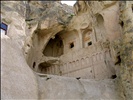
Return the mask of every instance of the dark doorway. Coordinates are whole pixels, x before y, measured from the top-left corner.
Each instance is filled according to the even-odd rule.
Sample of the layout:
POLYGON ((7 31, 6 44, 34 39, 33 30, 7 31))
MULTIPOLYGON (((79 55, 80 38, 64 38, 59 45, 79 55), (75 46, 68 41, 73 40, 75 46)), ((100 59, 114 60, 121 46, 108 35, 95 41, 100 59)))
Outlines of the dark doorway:
POLYGON ((57 57, 62 55, 63 53, 63 48, 64 48, 62 39, 57 35, 56 35, 54 39, 50 39, 50 40, 47 45, 43 52, 44 55, 46 56, 57 57))
POLYGON ((73 48, 74 47, 74 43, 72 43, 74 42, 70 43, 70 48, 73 48))

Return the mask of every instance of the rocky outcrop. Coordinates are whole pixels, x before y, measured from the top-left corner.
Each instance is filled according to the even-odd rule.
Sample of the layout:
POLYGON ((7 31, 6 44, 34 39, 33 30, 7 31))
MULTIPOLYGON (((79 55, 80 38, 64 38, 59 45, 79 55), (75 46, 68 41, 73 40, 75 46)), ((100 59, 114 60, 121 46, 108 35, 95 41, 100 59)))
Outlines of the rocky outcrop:
POLYGON ((2 93, 1 94, 1 98, 2 100, 13 99, 37 99, 38 97, 38 87, 37 80, 33 72, 27 64, 25 60, 24 56, 22 52, 22 50, 17 42, 13 40, 8 37, 3 37, 5 38, 1 39, 1 72, 1 89, 2 93))
POLYGON ((90 100, 105 99, 110 99, 123 100, 123 99, 119 94, 118 89, 115 85, 116 80, 104 79, 106 80, 90 80, 92 79, 86 80, 78 78, 72 78, 56 76, 42 74, 38 74, 39 92, 39 98, 42 99, 86 99, 90 100), (47 87, 44 87, 45 86, 47 87))
MULTIPOLYGON (((35 61, 37 67, 39 63, 43 63, 41 62, 42 60, 40 59, 48 59, 43 56, 43 51, 48 41, 52 38, 54 39, 55 35, 66 28, 68 24, 72 18, 73 12, 71 7, 65 5, 65 6, 59 2, 55 1, 29 1, 31 2, 27 2, 27 12, 26 16, 28 16, 26 19, 27 27, 28 27, 26 31, 27 31, 29 37, 27 37, 24 48, 25 56, 30 67, 31 66, 32 66, 35 61), (34 54, 34 52, 36 52, 39 54, 34 54), (28 44, 31 46, 26 46, 28 44)), ((37 70, 36 68, 35 70, 37 70)))
POLYGON ((125 94, 125 99, 130 100, 132 100, 133 98, 133 70, 132 71, 133 67, 133 29, 132 31, 133 27, 133 19, 132 15, 133 17, 132 8, 133 2, 120 2, 120 22, 122 29, 122 38, 116 42, 115 41, 115 45, 114 47, 117 53, 118 51, 119 53, 119 54, 121 62, 120 66, 118 66, 120 71, 119 74, 120 79, 119 80, 119 85, 120 83, 122 87, 121 88, 123 92, 124 96, 125 94))
POLYGON ((30 68, 26 62, 25 57, 24 57, 22 48, 24 45, 24 43, 26 38, 25 29, 26 24, 25 21, 25 6, 24 2, 8 1, 1 1, 2 10, 1 8, 2 17, 1 15, 2 22, 6 23, 8 26, 8 28, 7 35, 1 37, 1 89, 2 91, 1 96, 2 100, 13 99, 38 99, 38 86, 36 78, 33 72, 30 68))

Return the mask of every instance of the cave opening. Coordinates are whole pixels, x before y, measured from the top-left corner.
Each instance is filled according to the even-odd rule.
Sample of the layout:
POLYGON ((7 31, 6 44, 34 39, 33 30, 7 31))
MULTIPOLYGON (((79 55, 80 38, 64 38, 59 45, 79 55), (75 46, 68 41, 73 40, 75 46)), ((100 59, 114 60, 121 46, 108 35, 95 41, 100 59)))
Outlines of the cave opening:
POLYGON ((45 74, 47 69, 49 69, 47 68, 51 66, 51 64, 46 62, 42 62, 44 63, 40 63, 38 66, 38 71, 42 73, 43 71, 45 74))
POLYGON ((36 64, 34 61, 33 66, 34 69, 36 65, 36 64))
POLYGON ((123 20, 122 22, 121 20, 120 24, 123 29, 124 24, 123 20))
POLYGON ((88 41, 88 46, 92 45, 92 41, 90 41, 89 43, 88 41))
POLYGON ((63 48, 64 48, 63 42, 59 35, 56 35, 54 39, 51 38, 47 45, 46 46, 43 52, 44 55, 50 57, 58 57, 62 55, 63 55, 63 50, 64 52, 63 48))
POLYGON ((112 75, 111 78, 112 79, 118 78, 117 77, 116 73, 115 75, 112 75))
POLYGON ((73 42, 69 44, 71 45, 68 47, 73 48, 74 48, 74 43, 73 42))

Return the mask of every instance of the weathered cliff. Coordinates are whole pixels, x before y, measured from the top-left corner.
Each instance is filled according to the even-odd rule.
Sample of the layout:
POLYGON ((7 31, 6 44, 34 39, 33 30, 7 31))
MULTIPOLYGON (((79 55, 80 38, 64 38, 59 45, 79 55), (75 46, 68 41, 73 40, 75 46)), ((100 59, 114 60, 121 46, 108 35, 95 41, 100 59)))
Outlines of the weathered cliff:
POLYGON ((133 99, 133 5, 132 7, 133 3, 133 2, 129 1, 125 2, 120 2, 120 21, 122 29, 122 35, 121 39, 115 42, 115 46, 114 47, 117 53, 118 52, 120 53, 118 54, 120 57, 121 61, 121 65, 116 67, 119 67, 120 72, 120 76, 118 77, 120 77, 119 84, 123 85, 122 86, 122 90, 124 95, 125 95, 125 99, 129 100, 133 99))
POLYGON ((37 80, 33 72, 28 65, 24 57, 22 48, 24 45, 24 43, 26 38, 25 27, 26 26, 25 19, 25 6, 24 2, 20 1, 21 2, 11 1, 0 1, 2 2, 1 5, 1 20, 8 25, 8 29, 7 33, 8 34, 3 37, 1 37, 1 92, 1 98, 2 100, 13 99, 37 99, 38 97, 38 87, 37 80))

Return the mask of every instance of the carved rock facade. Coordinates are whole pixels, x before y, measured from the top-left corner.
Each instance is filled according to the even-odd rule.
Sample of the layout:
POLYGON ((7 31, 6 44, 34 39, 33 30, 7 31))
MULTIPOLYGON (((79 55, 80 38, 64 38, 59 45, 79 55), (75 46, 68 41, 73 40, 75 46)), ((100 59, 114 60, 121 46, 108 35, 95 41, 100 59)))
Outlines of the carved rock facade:
MULTIPOLYGON (((62 86, 65 90, 64 86, 68 84, 72 87, 76 84, 75 86, 79 87, 77 94, 72 95, 65 91, 66 95, 71 97, 67 99, 82 98, 80 99, 87 98, 93 100, 99 98, 104 99, 112 99, 114 95, 114 99, 125 99, 129 100, 133 98, 133 81, 132 83, 133 78, 132 74, 133 64, 133 29, 133 2, 129 1, 123 2, 125 1, 77 1, 73 8, 62 4, 58 1, 21 1, 17 2, 13 1, 7 1, 9 2, 2 1, 2 22, 6 23, 8 26, 7 36, 2 37, 2 54, 2 92, 3 90, 2 98, 8 99, 13 98, 11 99, 22 97, 32 99, 33 94, 35 99, 55 98, 59 99, 63 98, 64 99, 62 95, 60 95, 60 90, 58 95, 53 95, 58 89, 49 90, 51 86, 54 86, 55 81, 57 87, 62 86), (82 84, 85 88, 89 82, 85 82, 82 80, 83 84, 79 83, 68 78, 68 77, 86 79, 91 81, 93 79, 92 83, 99 83, 102 88, 104 83, 108 86, 112 86, 114 88, 106 88, 111 90, 111 94, 104 92, 103 94, 99 94, 99 97, 93 97, 85 95, 90 93, 86 89, 82 90, 82 84), (16 93, 18 86, 14 86, 13 84, 20 84, 18 78, 14 78, 16 74, 9 71, 11 63, 6 61, 10 60, 13 62, 15 61, 10 59, 16 56, 16 63, 11 64, 13 65, 12 70, 16 70, 18 68, 20 75, 24 84, 21 83, 23 92, 18 95, 16 93), (12 50, 7 54, 11 53, 10 57, 6 58, 7 56, 5 52, 8 48, 12 50), (11 88, 11 90, 15 89, 12 94, 6 90, 6 87, 11 88), (5 78, 10 78, 15 81, 11 82, 12 89, 10 86, 9 81, 5 78), (51 77, 55 77, 51 83, 46 83, 51 77), (33 83, 29 88, 27 92, 24 87, 28 87, 33 81, 33 83), (48 88, 43 89, 43 84, 47 85, 48 88), (54 92, 51 94, 46 94, 47 91, 54 92), (116 89, 116 93, 117 95, 113 94, 114 90, 112 89, 116 89), (28 91, 33 91, 35 90, 32 95, 28 91), (100 81, 100 80, 105 79, 105 83, 100 81), (54 76, 49 76, 48 74, 56 75, 54 76), (67 77, 65 79, 58 76, 67 77), (23 74, 28 75, 24 78, 23 74), (116 81, 112 81, 115 77, 116 81), (117 90, 115 86, 119 86, 117 90), (15 49, 12 49, 13 44, 15 49), (94 81, 95 79, 98 80, 99 78, 99 81, 94 81), (68 83, 65 81, 69 80, 68 83), (7 71, 9 75, 6 74, 7 71), (7 96, 6 94, 11 94, 7 96)), ((93 90, 95 86, 92 85, 93 90)), ((74 91, 75 87, 71 89, 74 91)), ((103 91, 101 87, 99 90, 103 91)), ((95 91, 91 92, 95 94, 95 91)))

